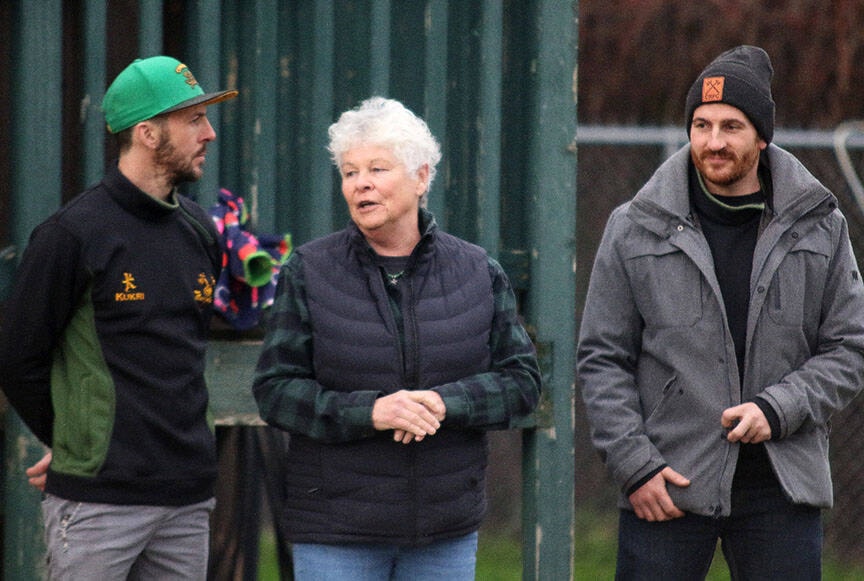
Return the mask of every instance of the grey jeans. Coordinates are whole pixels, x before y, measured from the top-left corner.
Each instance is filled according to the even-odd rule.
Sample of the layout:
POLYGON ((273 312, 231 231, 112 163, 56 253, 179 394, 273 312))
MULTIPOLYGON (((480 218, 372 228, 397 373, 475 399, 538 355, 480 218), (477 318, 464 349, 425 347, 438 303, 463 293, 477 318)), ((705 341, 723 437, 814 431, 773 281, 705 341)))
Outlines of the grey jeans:
POLYGON ((49 578, 53 581, 96 579, 108 581, 135 580, 206 580, 209 548, 209 517, 215 505, 214 499, 188 506, 174 507, 150 506, 132 506, 76 502, 49 495, 42 502, 46 541, 49 578))

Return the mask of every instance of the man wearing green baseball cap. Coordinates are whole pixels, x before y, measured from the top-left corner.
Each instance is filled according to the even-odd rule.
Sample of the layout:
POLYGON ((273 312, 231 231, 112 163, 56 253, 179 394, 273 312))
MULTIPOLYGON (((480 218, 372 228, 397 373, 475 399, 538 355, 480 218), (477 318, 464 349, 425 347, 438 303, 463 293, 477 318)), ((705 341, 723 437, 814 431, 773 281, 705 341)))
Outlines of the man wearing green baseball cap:
POLYGON ((21 418, 51 452, 27 471, 33 485, 46 492, 43 504, 50 579, 206 579, 210 515, 213 505, 216 453, 204 376, 205 349, 215 285, 221 265, 221 250, 212 220, 200 206, 176 193, 176 185, 201 178, 208 144, 217 137, 207 117, 207 106, 236 97, 236 90, 205 93, 186 65, 165 55, 135 61, 119 74, 105 94, 103 105, 108 130, 119 142, 119 158, 100 180, 34 229, 22 259, 5 314, 0 349, 0 384, 21 418))
POLYGON ((173 58, 165 56, 156 56, 151 58, 135 60, 116 78, 107 91, 103 100, 103 107, 109 132, 118 133, 142 121, 161 115, 197 105, 209 105, 237 97, 237 90, 227 90, 211 93, 204 92, 187 66, 173 58))

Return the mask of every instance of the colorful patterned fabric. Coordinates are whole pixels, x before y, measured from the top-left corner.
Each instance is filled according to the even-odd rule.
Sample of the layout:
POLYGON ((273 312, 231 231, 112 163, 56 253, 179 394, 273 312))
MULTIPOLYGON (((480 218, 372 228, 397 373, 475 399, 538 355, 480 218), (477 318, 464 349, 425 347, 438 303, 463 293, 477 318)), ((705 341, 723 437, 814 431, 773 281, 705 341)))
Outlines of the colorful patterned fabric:
POLYGON ((292 251, 291 234, 254 234, 248 230, 248 214, 243 198, 222 187, 219 193, 218 202, 208 210, 219 233, 223 254, 222 271, 216 285, 214 304, 215 311, 236 330, 248 330, 258 325, 262 311, 273 303, 279 268, 292 251))

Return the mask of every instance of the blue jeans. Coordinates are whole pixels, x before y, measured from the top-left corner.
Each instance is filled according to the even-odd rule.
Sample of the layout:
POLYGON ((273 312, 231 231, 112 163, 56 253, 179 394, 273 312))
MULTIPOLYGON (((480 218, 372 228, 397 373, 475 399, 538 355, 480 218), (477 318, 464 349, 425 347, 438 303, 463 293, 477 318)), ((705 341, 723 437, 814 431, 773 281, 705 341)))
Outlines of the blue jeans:
POLYGON ((731 516, 718 518, 687 514, 681 518, 663 522, 650 522, 639 519, 631 510, 621 510, 619 522, 619 544, 616 579, 629 581, 636 580, 692 581, 706 577, 719 539, 733 581, 744 580, 818 581, 821 577, 822 523, 819 508, 793 504, 786 499, 778 487, 763 489, 744 489, 733 492, 731 516))
POLYGON ((465 536, 416 547, 387 544, 342 544, 338 545, 295 543, 292 547, 295 581, 439 581, 445 579, 449 581, 473 581, 475 576, 476 555, 478 536, 476 532, 465 536))

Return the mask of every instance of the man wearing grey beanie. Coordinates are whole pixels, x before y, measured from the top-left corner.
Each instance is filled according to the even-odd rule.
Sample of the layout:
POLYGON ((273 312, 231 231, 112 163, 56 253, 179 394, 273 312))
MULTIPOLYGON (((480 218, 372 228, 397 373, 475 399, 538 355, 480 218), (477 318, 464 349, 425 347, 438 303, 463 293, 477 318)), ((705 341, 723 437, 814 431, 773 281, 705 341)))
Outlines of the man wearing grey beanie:
POLYGON ((632 200, 615 209, 609 219, 593 267, 580 332, 577 367, 593 440, 621 494, 617 579, 703 579, 707 573, 719 539, 732 579, 821 579, 822 511, 834 503, 827 447, 830 417, 855 397, 864 383, 864 290, 844 218, 833 195, 790 153, 773 144, 775 107, 771 92, 772 65, 764 49, 742 45, 721 54, 700 73, 685 98, 685 120, 690 142, 664 163, 632 200))

